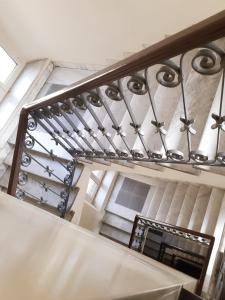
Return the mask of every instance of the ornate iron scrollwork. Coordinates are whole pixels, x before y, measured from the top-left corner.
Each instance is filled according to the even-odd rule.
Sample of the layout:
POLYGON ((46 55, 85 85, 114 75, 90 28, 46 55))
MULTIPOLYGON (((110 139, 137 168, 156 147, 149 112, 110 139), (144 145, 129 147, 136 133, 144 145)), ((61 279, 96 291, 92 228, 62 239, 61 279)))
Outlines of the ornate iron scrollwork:
POLYGON ((52 105, 50 108, 50 111, 52 114, 57 116, 60 117, 62 116, 62 114, 58 105, 59 104, 54 104, 56 105, 52 105))
POLYGON ((66 205, 65 200, 61 200, 63 201, 60 201, 57 207, 58 210, 61 214, 65 212, 66 208, 66 205))
POLYGON ((60 192, 60 197, 65 200, 68 198, 69 194, 68 190, 64 190, 60 192))
POLYGON ((16 198, 18 198, 20 200, 24 200, 25 196, 26 196, 25 192, 21 189, 20 188, 16 188, 16 198))
POLYGON ((157 160, 162 160, 163 158, 163 154, 162 153, 158 151, 152 152, 153 151, 148 151, 148 155, 150 159, 157 160))
POLYGON ((120 151, 122 150, 118 150, 117 153, 120 157, 124 157, 124 158, 129 156, 127 151, 125 150, 120 151))
POLYGON ((70 186, 72 183, 72 178, 71 174, 67 174, 64 179, 64 183, 66 186, 70 186))
POLYGON ((76 161, 72 160, 68 162, 66 166, 67 169, 70 173, 73 172, 73 171, 75 167, 75 162, 76 161))
POLYGON ((69 114, 73 114, 73 112, 71 108, 70 103, 66 101, 64 101, 60 106, 60 107, 65 113, 69 114))
POLYGON ((52 114, 50 109, 46 108, 42 108, 41 110, 40 108, 40 113, 45 117, 49 119, 52 119, 52 114))
POLYGON ((97 107, 101 107, 102 105, 101 99, 99 95, 97 93, 93 92, 89 92, 88 96, 87 94, 87 99, 93 106, 97 107))
POLYGON ((133 93, 138 95, 142 95, 146 94, 148 89, 145 78, 135 75, 133 76, 132 76, 130 80, 127 82, 127 86, 129 90, 133 93))
POLYGON ((112 151, 108 150, 105 151, 105 152, 108 157, 116 157, 116 153, 112 151))
POLYGON ((27 127, 29 131, 34 131, 37 127, 37 122, 35 118, 31 117, 28 118, 27 127))
POLYGON ((180 70, 180 69, 174 62, 170 61, 166 61, 162 63, 164 64, 163 65, 156 74, 156 79, 158 82, 160 84, 165 87, 172 88, 176 87, 180 84, 182 80, 182 76, 180 70))
POLYGON ((31 158, 27 153, 23 153, 21 163, 22 166, 27 167, 31 164, 31 158))
POLYGON ((199 50, 193 58, 191 64, 193 69, 197 72, 203 75, 213 75, 221 71, 223 67, 224 63, 224 57, 225 59, 224 53, 223 51, 214 45, 207 45, 206 48, 199 50))
POLYGON ((28 174, 25 172, 21 171, 19 174, 18 180, 18 184, 21 185, 25 185, 27 183, 28 179, 28 174))
POLYGON ((25 147, 28 149, 32 149, 35 143, 35 142, 34 138, 28 135, 26 135, 24 142, 25 147))
POLYGON ((119 88, 115 85, 108 85, 107 89, 106 87, 105 93, 107 96, 108 97, 112 100, 116 101, 120 101, 122 100, 122 96, 119 88))
POLYGON ((190 154, 190 158, 195 161, 199 163, 206 162, 208 160, 208 156, 202 151, 191 151, 190 154))
POLYGON ((131 153, 134 158, 140 159, 144 158, 144 153, 142 151, 133 149, 132 151, 131 149, 131 153))
POLYGON ((182 152, 177 150, 168 150, 166 154, 168 158, 174 161, 182 161, 184 158, 184 156, 182 152))
POLYGON ((85 103, 83 99, 80 97, 76 97, 72 99, 72 102, 74 106, 82 110, 86 110, 86 108, 87 108, 85 103))

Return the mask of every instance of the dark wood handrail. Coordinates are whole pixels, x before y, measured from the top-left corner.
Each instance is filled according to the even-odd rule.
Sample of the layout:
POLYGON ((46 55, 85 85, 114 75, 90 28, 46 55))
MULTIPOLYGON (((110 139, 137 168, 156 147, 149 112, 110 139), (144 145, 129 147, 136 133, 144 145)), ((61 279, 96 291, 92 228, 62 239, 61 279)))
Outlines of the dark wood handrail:
POLYGON ((9 182, 8 193, 12 195, 15 195, 17 180, 19 171, 19 167, 21 158, 23 141, 26 129, 27 117, 32 110, 53 104, 66 99, 70 97, 74 97, 103 85, 105 85, 143 69, 171 58, 175 56, 193 49, 225 36, 225 9, 223 11, 198 23, 147 48, 119 62, 80 81, 75 84, 60 91, 42 98, 28 105, 25 105, 21 112, 19 125, 17 134, 16 145, 12 165, 12 169, 9 182))

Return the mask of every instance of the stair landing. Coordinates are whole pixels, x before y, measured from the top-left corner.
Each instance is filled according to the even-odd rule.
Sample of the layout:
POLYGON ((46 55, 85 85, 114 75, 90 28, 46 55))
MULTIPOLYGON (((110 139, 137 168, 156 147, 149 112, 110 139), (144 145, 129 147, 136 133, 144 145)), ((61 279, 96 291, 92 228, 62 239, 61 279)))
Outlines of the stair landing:
POLYGON ((85 230, 33 206, 0 192, 0 224, 3 229, 0 236, 0 255, 1 259, 0 278, 0 299, 15 300, 13 299, 34 300, 40 299, 57 300, 62 299, 69 300, 75 299, 79 300, 83 299, 87 300, 128 299, 132 295, 136 295, 135 299, 143 295, 156 300, 168 293, 171 300, 177 299, 182 284, 192 290, 195 283, 192 278, 160 264, 133 251, 108 240, 99 237, 85 230))

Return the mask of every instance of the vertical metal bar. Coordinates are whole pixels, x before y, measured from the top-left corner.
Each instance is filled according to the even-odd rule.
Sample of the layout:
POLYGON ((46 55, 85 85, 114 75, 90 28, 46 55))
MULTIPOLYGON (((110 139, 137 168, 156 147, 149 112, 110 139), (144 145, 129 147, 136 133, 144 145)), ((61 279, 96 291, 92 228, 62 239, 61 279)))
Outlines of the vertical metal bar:
MULTIPOLYGON (((181 86, 182 98, 183 108, 185 120, 188 120, 187 113, 187 111, 185 97, 184 85, 183 78, 183 61, 185 53, 181 55, 180 61, 180 65, 181 79, 182 77, 181 82, 181 86)), ((190 158, 191 148, 191 140, 190 133, 187 129, 186 133, 188 146, 188 153, 189 151, 188 157, 188 161, 190 161, 191 157, 190 158)))
MULTIPOLYGON (((104 107, 108 115, 112 122, 113 126, 113 127, 117 132, 117 134, 119 134, 125 146, 130 153, 131 155, 132 153, 132 152, 126 140, 126 139, 121 132, 121 128, 116 120, 113 115, 107 103, 103 98, 103 97, 100 96, 100 100, 104 107)), ((102 95, 100 90, 98 87, 98 93, 100 93, 102 95)))
POLYGON ((64 167, 67 171, 67 168, 60 160, 57 156, 53 154, 53 151, 50 151, 44 146, 36 139, 28 132, 25 134, 27 134, 37 143, 47 152, 54 162, 55 159, 62 167, 64 167))
POLYGON ((87 108, 91 114, 98 126, 98 128, 106 138, 109 142, 112 147, 115 151, 117 154, 118 152, 118 150, 111 138, 106 134, 108 133, 105 133, 105 129, 102 125, 101 121, 98 118, 91 106, 88 102, 88 100, 87 102, 84 96, 83 99, 87 108))
MULTIPOLYGON (((133 113, 129 103, 126 98, 123 92, 123 88, 121 82, 121 80, 118 80, 118 84, 122 97, 122 98, 124 102, 128 112, 131 120, 134 125, 134 126, 138 126, 137 122, 136 121, 135 117, 133 113)), ((137 128, 137 133, 142 145, 143 145, 143 147, 148 157, 148 149, 147 149, 143 138, 138 129, 137 128)))
POLYGON ((74 160, 74 164, 73 171, 71 173, 71 182, 69 186, 68 188, 67 186, 68 193, 67 197, 65 201, 65 208, 60 217, 63 218, 65 218, 67 211, 68 204, 69 198, 73 183, 73 180, 77 164, 77 160, 74 160))
POLYGON ((51 131, 42 121, 37 118, 37 120, 36 118, 38 124, 44 129, 45 129, 46 132, 54 139, 56 143, 61 145, 61 147, 65 149, 69 154, 70 152, 68 147, 67 149, 67 146, 62 143, 56 136, 55 138, 55 134, 52 132, 51 131))
MULTIPOLYGON (((145 74, 145 78, 147 87, 147 91, 149 99, 153 114, 154 118, 154 120, 158 123, 159 123, 156 112, 155 105, 153 98, 151 94, 149 83, 148 76, 148 69, 145 69, 144 74, 145 74)), ((162 143, 162 145, 166 154, 167 151, 167 147, 166 142, 162 133, 159 131, 160 138, 162 143)))
POLYGON ((85 137, 82 136, 82 134, 80 134, 80 131, 75 125, 69 117, 70 116, 67 116, 65 112, 62 112, 64 111, 60 109, 61 112, 66 121, 68 122, 73 129, 73 130, 85 143, 91 151, 96 151, 85 137))
MULTIPOLYGON (((222 83, 220 99, 219 112, 219 118, 223 117, 222 116, 223 101, 224 93, 225 76, 225 66, 223 66, 222 77, 222 83)), ((217 133, 216 151, 215 156, 215 162, 217 158, 218 147, 219 148, 220 135, 221 129, 219 125, 217 129, 218 130, 217 133)))
POLYGON ((103 152, 105 152, 105 148, 104 147, 100 141, 98 139, 93 133, 92 129, 91 129, 83 118, 79 113, 72 105, 71 103, 71 108, 74 113, 76 116, 80 121, 83 125, 85 130, 89 133, 89 134, 96 142, 99 146, 103 152))
MULTIPOLYGON (((41 120, 35 117, 36 121, 40 124, 42 128, 46 130, 46 132, 50 134, 56 142, 62 146, 66 151, 70 153, 69 148, 66 147, 59 139, 55 137, 55 133, 51 132, 50 128, 49 130, 48 128, 41 120)), ((70 142, 65 139, 66 138, 61 137, 63 141, 69 145, 72 150, 77 150, 70 142)), ((58 129, 54 126, 53 127, 51 126, 51 122, 46 122, 53 128, 53 131, 55 127, 56 129, 56 134, 59 134, 60 133, 58 129)), ((46 119, 45 121, 47 121, 46 119)))

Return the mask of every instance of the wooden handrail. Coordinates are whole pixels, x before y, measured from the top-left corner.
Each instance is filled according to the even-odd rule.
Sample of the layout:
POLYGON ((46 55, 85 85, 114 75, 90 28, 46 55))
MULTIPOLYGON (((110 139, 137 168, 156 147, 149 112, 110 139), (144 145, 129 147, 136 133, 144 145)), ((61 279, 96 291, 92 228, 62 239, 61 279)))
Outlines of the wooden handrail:
POLYGON ((151 46, 135 54, 80 81, 75 84, 60 91, 42 98, 28 105, 25 105, 21 112, 19 125, 17 134, 16 145, 12 165, 12 169, 9 182, 8 193, 12 195, 15 195, 17 181, 22 152, 23 140, 26 130, 27 116, 32 110, 40 108, 62 101, 68 98, 77 96, 85 92, 90 91, 98 87, 102 86, 146 68, 178 55, 199 47, 210 42, 225 36, 225 9, 223 11, 198 23, 151 46))

